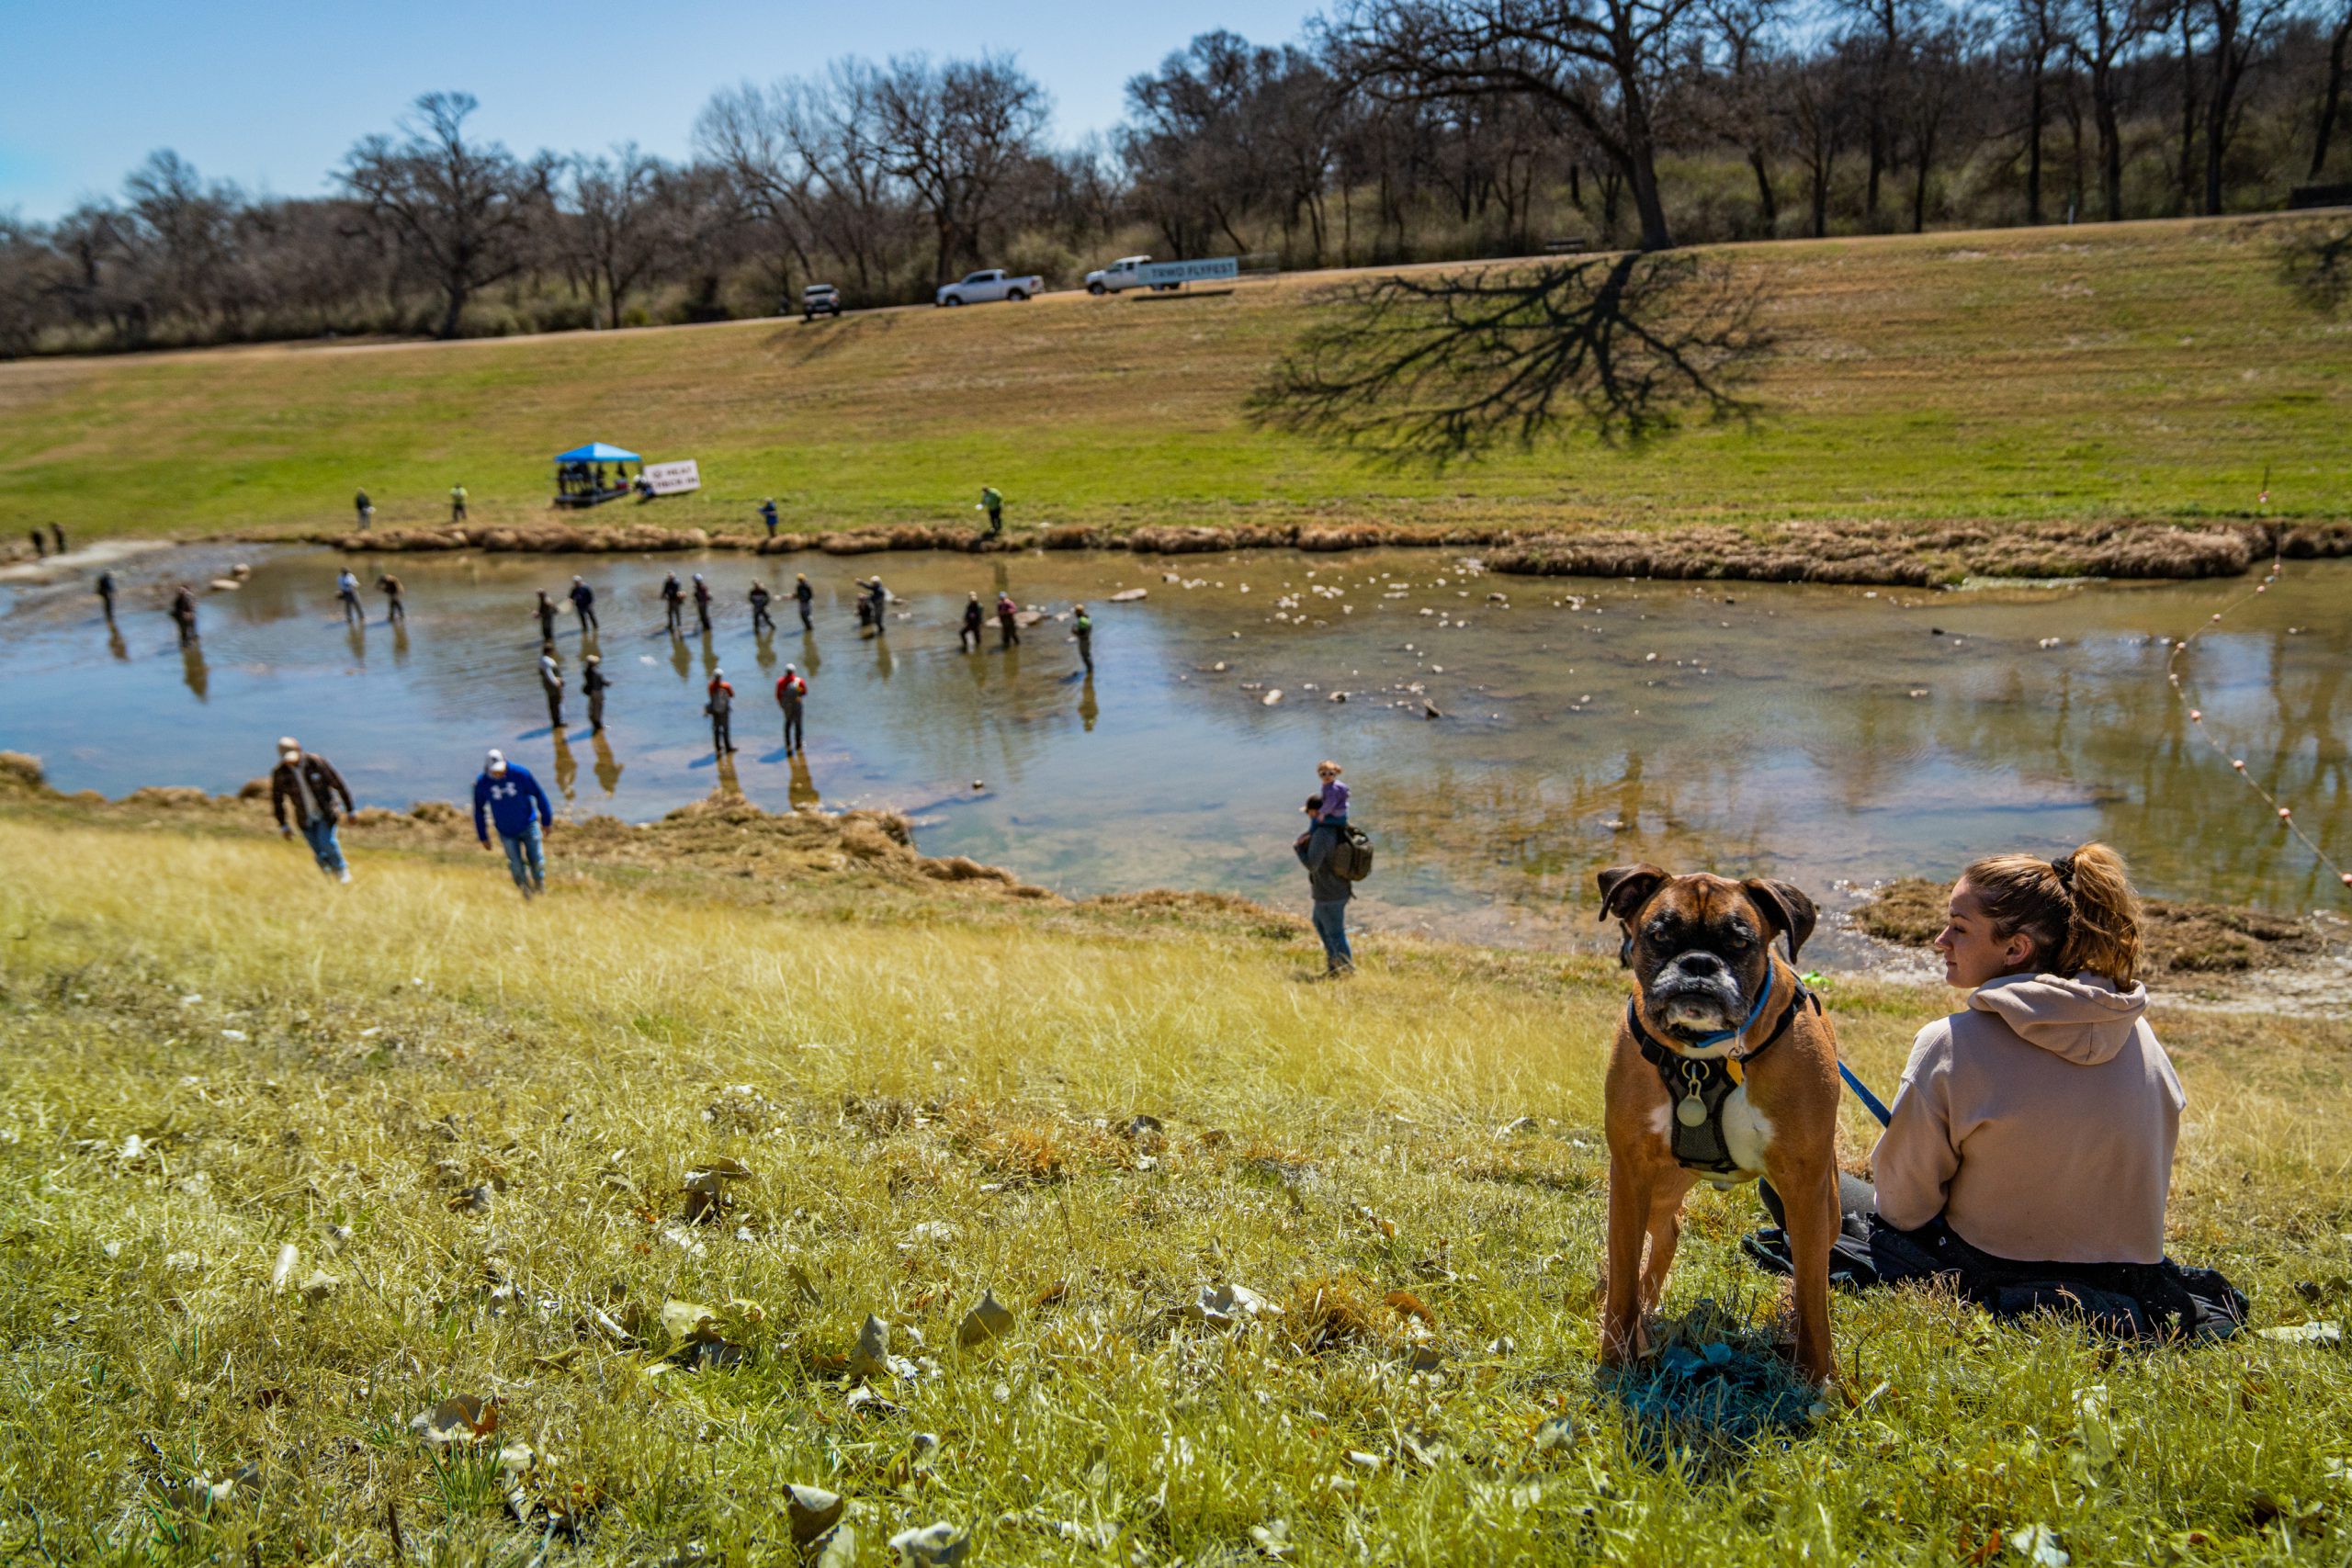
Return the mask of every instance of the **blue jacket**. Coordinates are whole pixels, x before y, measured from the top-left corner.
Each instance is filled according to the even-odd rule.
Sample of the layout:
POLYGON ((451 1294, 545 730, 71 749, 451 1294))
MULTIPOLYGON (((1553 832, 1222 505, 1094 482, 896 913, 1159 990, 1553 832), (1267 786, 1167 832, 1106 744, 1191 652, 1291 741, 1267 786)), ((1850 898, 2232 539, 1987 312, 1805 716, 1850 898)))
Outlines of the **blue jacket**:
POLYGON ((486 772, 477 777, 473 796, 473 818, 478 837, 486 841, 485 808, 502 836, 518 837, 528 831, 536 818, 541 825, 552 825, 552 810, 544 790, 526 769, 510 762, 503 779, 494 779, 486 772))

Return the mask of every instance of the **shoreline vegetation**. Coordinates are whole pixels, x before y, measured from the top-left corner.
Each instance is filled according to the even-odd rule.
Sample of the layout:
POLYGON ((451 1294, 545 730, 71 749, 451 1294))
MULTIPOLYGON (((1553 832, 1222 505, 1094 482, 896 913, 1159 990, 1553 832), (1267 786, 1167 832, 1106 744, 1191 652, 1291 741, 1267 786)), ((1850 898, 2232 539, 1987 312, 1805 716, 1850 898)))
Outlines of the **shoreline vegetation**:
MULTIPOLYGON (((1204 930, 1250 932, 1275 943, 1310 942, 1308 922, 1295 913, 1226 892, 1157 888, 1072 898, 966 856, 928 856, 916 848, 910 819, 894 810, 797 808, 774 813, 737 794, 718 793, 638 825, 602 813, 564 820, 549 839, 549 858, 559 874, 591 867, 628 875, 672 873, 814 886, 852 898, 880 892, 918 901, 935 895, 1077 915, 1200 924, 1204 930)), ((2352 927, 2245 906, 2151 899, 2143 902, 2149 974, 2203 1003, 2238 1005, 2256 997, 2267 980, 2291 981, 2276 1000, 2300 1008, 2352 1003, 2352 927)), ((0 810, 43 812, 62 821, 141 825, 266 838, 273 835, 266 778, 255 778, 230 795, 183 785, 145 786, 111 800, 95 790, 63 793, 49 786, 38 758, 0 750, 0 810)), ((368 805, 342 819, 345 843, 376 851, 465 852, 473 842, 468 808, 449 801, 425 800, 401 809, 368 805)), ((1844 919, 1894 955, 1926 949, 1942 922, 1946 886, 1907 876, 1870 886, 1844 919)), ((1509 965, 1556 960, 1538 950, 1475 948, 1509 965)), ((1900 961, 1866 965, 1849 977, 1910 976, 1900 961)), ((1402 931, 1379 933, 1383 944, 1432 941, 1402 931)))
POLYGON ((714 550, 784 556, 809 551, 842 557, 912 549, 1012 554, 1026 550, 1125 549, 1139 555, 1181 555, 1272 548, 1327 553, 1384 547, 1489 550, 1487 569, 1506 575, 1651 578, 1919 587, 1949 585, 1970 578, 2174 580, 2237 576, 2277 553, 2293 560, 2352 556, 2352 522, 2284 524, 2248 520, 2187 527, 2166 523, 1907 525, 1887 523, 1792 524, 1747 528, 1704 525, 1653 529, 1435 528, 1396 524, 1139 526, 1125 531, 1069 525, 984 537, 968 528, 922 525, 761 536, 752 534, 639 524, 603 528, 552 523, 226 536, 242 542, 311 543, 352 553, 435 553, 469 550, 536 554, 656 553, 714 550))
MULTIPOLYGON (((835 1527, 827 1562, 880 1563, 900 1533, 933 1529, 980 1562, 1541 1562, 1989 1560, 2019 1540, 2085 1565, 2143 1562, 2166 1540, 2187 1559, 2287 1561, 2340 1535, 2347 1141, 2345 1019, 2175 1007, 2158 1023, 2192 1108, 2168 1206, 2167 1247, 2246 1290, 2255 1330, 2229 1343, 2120 1354, 2057 1318, 2003 1327, 1946 1292, 1841 1293, 1833 1308, 1847 1401, 1778 1403, 1781 1286, 1741 1259, 1739 1240, 1764 1221, 1752 1190, 1694 1193, 1653 1362, 1613 1375, 1594 1367, 1607 1165, 1600 1085, 1626 982, 1609 958, 1381 942, 1347 987, 1301 984, 1312 940, 1215 901, 1067 904, 925 874, 881 820, 760 825, 715 809, 613 837, 698 846, 695 863, 589 860, 585 829, 555 837, 552 896, 525 905, 492 856, 436 852, 462 826, 368 824, 357 885, 339 887, 267 834, 265 803, 150 792, 103 808, 17 792, 0 827, 0 1301, 18 1375, 0 1382, 0 1555, 12 1561, 747 1562, 813 1560, 797 1543, 835 1527)), ((1915 1031, 1951 1005, 1940 986, 1839 976, 1830 994, 1842 1059, 1890 1091, 1915 1031)), ((1859 1161, 1875 1129, 1844 1105, 1839 1154, 1859 1161)))

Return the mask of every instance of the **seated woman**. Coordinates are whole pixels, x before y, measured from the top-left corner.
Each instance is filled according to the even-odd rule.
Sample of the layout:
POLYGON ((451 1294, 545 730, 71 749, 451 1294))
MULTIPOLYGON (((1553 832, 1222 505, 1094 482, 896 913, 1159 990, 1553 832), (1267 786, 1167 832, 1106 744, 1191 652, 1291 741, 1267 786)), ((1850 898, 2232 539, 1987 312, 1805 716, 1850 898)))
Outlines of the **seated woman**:
MULTIPOLYGON (((2245 1301, 2217 1273, 2179 1269, 2164 1256, 2165 1206, 2184 1097, 2169 1060, 2145 1018, 2137 901, 2119 855, 2096 842, 2051 863, 2018 853, 1973 863, 1951 890, 1947 925, 1935 940, 1948 984, 1970 989, 1966 1008, 1920 1030, 1872 1160, 1874 1189, 1848 1178, 1841 1200, 1848 1213, 1832 1270, 1854 1285, 1940 1276, 1998 1315, 2064 1310, 2120 1335, 2229 1334, 2244 1317, 2245 1301)), ((1749 1249, 1770 1267, 1785 1244, 1768 1231, 1749 1249)))

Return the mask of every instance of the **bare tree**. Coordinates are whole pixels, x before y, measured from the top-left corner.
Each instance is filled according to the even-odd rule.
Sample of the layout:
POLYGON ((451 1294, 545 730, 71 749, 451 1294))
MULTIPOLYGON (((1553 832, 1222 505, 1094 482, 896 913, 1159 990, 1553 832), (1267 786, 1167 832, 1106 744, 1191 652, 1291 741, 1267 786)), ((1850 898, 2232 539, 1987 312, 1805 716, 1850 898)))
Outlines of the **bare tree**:
POLYGON ((2125 63, 2148 35, 2153 19, 2144 0, 2074 0, 2068 48, 2076 63, 2087 73, 2098 144, 2104 217, 2113 222, 2123 217, 2122 183, 2123 136, 2121 129, 2128 79, 2125 63))
POLYGON ((570 231, 575 254, 603 297, 607 326, 619 327, 624 300, 665 262, 676 240, 668 167, 629 143, 616 148, 611 157, 574 157, 569 168, 571 206, 570 231))
POLYGON ((2347 54, 2352 54, 2352 0, 2337 0, 2336 14, 2328 25, 2329 48, 2321 98, 2316 114, 2312 150, 2307 178, 2314 183, 2322 178, 2328 158, 2333 136, 2341 108, 2347 72, 2347 54))
POLYGON ((2190 0, 2203 5, 2211 28, 2212 49, 2211 83, 2205 105, 2203 211, 2216 216, 2223 210, 2223 168, 2226 151, 2238 128, 2241 96, 2248 69, 2290 10, 2290 0, 2190 0))
POLYGON ((1558 108, 1623 175, 1634 196, 1643 250, 1665 250, 1673 244, 1658 182, 1659 114, 1676 84, 1705 16, 1700 0, 1346 0, 1332 32, 1351 76, 1391 96, 1425 97, 1522 95, 1558 108))
POLYGON ((523 265, 532 208, 523 169, 502 144, 470 141, 463 126, 479 106, 470 94, 438 92, 421 96, 401 125, 401 141, 377 133, 353 147, 339 175, 343 184, 429 273, 443 303, 436 336, 456 337, 466 305, 476 292, 517 272, 523 265))
POLYGON ((946 282, 957 265, 978 261, 986 233, 1001 216, 1017 180, 1039 160, 1051 104, 1044 91, 1009 59, 996 56, 935 65, 921 55, 894 59, 874 83, 880 141, 891 174, 908 184, 933 230, 933 280, 946 282))

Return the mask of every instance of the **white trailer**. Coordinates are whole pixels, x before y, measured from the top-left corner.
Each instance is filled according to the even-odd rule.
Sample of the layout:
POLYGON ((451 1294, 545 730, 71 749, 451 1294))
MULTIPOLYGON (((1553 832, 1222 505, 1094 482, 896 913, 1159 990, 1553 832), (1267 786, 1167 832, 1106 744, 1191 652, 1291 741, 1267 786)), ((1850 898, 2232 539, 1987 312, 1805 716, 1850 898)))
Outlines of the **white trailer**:
POLYGON ((1087 274, 1085 283, 1090 293, 1099 296, 1139 288, 1160 291, 1174 291, 1193 282, 1236 280, 1240 273, 1239 257, 1229 257, 1189 261, 1156 262, 1147 254, 1121 258, 1105 267, 1087 274))

